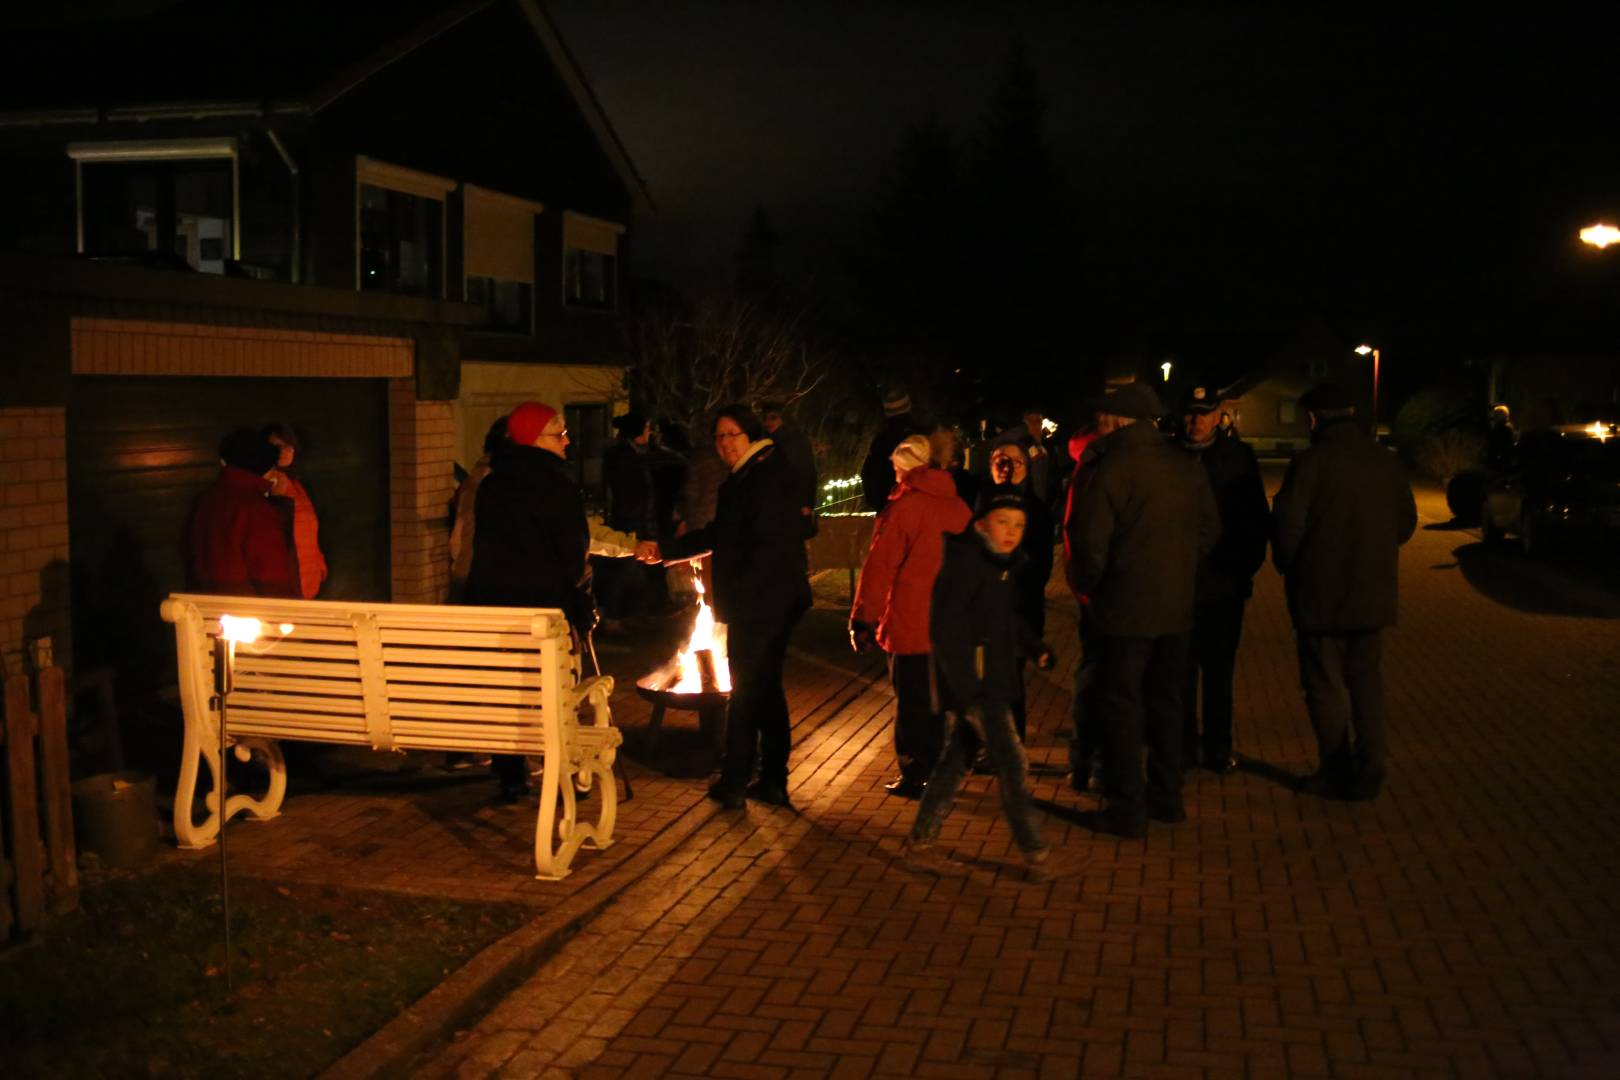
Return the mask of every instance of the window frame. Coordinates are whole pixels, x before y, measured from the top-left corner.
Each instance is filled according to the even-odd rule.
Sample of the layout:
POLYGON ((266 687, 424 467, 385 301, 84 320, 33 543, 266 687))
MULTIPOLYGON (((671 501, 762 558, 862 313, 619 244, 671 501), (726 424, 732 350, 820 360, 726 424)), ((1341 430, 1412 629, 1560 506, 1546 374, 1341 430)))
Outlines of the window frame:
POLYGON ((458 187, 458 181, 423 171, 408 168, 362 155, 356 155, 353 216, 354 234, 354 289, 358 292, 364 291, 362 279, 362 240, 363 186, 371 186, 415 197, 436 200, 440 203, 440 288, 438 296, 425 299, 448 299, 448 195, 458 187))
POLYGON ((567 310, 605 314, 617 314, 620 309, 621 280, 620 269, 622 238, 627 229, 624 224, 570 210, 564 210, 559 273, 560 304, 567 310), (612 302, 601 306, 573 301, 568 292, 568 257, 571 250, 607 256, 613 260, 612 275, 612 302), (614 250, 609 252, 570 243, 570 225, 575 222, 591 230, 606 230, 614 235, 614 250))
POLYGON ((241 244, 240 158, 237 140, 233 137, 180 139, 73 142, 68 144, 67 153, 74 163, 76 234, 76 253, 85 255, 85 217, 83 168, 85 164, 229 159, 231 166, 231 219, 232 245, 229 261, 241 262, 241 244))
POLYGON ((472 275, 467 272, 468 258, 468 241, 471 231, 468 227, 469 204, 478 199, 486 199, 530 214, 529 227, 534 230, 534 219, 544 212, 545 204, 471 183, 462 183, 462 269, 461 300, 469 303, 468 281, 474 276, 495 282, 529 286, 529 304, 528 325, 526 329, 510 329, 482 325, 478 332, 516 337, 534 337, 537 328, 538 270, 538 248, 534 249, 531 256, 530 280, 526 282, 484 275, 472 275))

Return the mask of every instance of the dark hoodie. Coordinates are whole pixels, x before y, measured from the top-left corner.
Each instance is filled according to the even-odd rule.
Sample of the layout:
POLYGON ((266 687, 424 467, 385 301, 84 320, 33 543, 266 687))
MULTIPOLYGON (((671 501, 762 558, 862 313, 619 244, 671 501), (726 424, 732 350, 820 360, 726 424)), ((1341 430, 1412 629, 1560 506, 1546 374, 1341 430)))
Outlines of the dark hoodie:
POLYGON ((585 617, 587 559, 589 536, 582 495, 569 474, 564 460, 546 449, 506 443, 493 456, 490 475, 479 484, 475 502, 476 530, 465 598, 468 604, 563 609, 575 622, 585 617))
POLYGON ((994 553, 981 533, 971 526, 963 532, 945 537, 943 563, 934 585, 931 601, 930 630, 933 666, 943 708, 958 710, 978 705, 988 711, 1011 707, 1023 697, 1021 663, 1039 652, 1039 641, 1020 614, 1016 573, 1024 557, 1020 549, 1006 556, 994 553))

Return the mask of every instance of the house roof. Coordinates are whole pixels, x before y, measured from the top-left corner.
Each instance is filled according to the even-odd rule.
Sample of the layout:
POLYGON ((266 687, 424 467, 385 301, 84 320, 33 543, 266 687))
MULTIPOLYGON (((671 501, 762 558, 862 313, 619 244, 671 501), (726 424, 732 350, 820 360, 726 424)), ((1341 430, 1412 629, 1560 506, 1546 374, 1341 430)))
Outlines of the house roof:
POLYGON ((0 65, 0 127, 159 116, 176 119, 238 113, 318 113, 379 72, 483 10, 511 2, 521 13, 639 208, 652 211, 651 195, 581 70, 539 0, 276 0, 275 4, 235 0, 178 0, 150 14, 133 20, 9 30, 4 35, 16 54, 36 58, 31 65, 0 65))

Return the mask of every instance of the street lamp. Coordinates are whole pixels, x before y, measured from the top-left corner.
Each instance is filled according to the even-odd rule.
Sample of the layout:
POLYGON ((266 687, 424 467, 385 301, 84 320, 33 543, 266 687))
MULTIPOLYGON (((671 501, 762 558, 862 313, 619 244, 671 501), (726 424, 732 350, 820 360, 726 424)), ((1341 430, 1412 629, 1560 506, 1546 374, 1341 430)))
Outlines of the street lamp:
POLYGON ((1381 357, 1379 348, 1363 344, 1356 347, 1354 351, 1360 356, 1372 356, 1373 368, 1373 391, 1371 416, 1373 437, 1376 441, 1378 437, 1379 370, 1381 357))
POLYGON ((1579 237, 1582 242, 1599 249, 1605 249, 1613 244, 1620 243, 1620 230, 1611 224, 1599 223, 1580 230, 1579 237))
POLYGON ((1160 366, 1163 376, 1163 382, 1169 383, 1172 367, 1172 363, 1169 361, 1165 361, 1160 366))

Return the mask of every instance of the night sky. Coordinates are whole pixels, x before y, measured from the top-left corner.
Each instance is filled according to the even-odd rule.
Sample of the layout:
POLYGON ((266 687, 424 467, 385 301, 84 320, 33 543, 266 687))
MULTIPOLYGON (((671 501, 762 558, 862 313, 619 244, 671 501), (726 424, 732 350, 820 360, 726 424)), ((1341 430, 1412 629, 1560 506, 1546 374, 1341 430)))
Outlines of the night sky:
POLYGON ((1022 40, 1049 102, 1048 133, 1074 191, 1076 293, 1110 298, 1109 311, 1124 319, 1245 324, 1321 314, 1364 326, 1432 326, 1534 313, 1582 297, 1584 316, 1612 315, 1620 278, 1572 239, 1577 226, 1620 208, 1620 23, 1610 8, 1553 7, 1529 14, 1483 12, 1472 6, 1374 5, 1298 14, 1291 5, 1251 6, 1218 16, 1196 5, 880 3, 860 4, 661 3, 656 0, 555 0, 549 5, 653 191, 661 212, 639 234, 640 273, 672 280, 717 270, 735 250, 748 211, 761 202, 782 237, 782 259, 816 288, 831 288, 905 126, 935 110, 947 127, 971 136, 1011 42, 1022 40))

